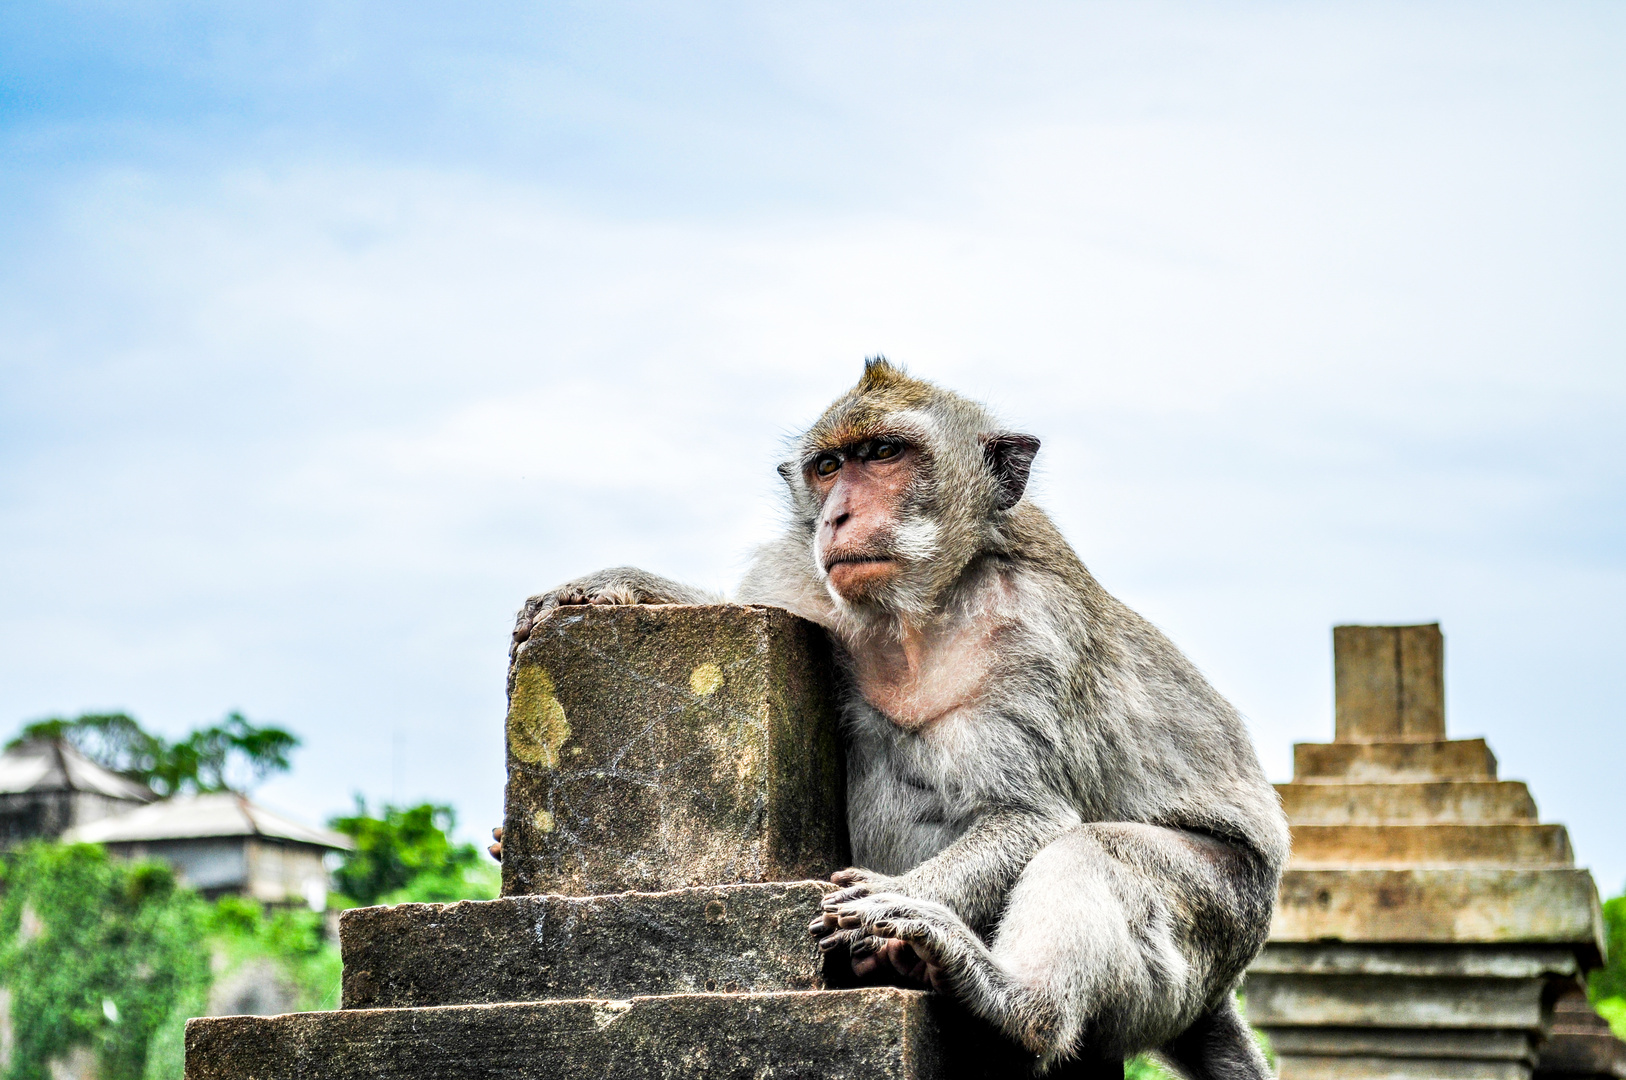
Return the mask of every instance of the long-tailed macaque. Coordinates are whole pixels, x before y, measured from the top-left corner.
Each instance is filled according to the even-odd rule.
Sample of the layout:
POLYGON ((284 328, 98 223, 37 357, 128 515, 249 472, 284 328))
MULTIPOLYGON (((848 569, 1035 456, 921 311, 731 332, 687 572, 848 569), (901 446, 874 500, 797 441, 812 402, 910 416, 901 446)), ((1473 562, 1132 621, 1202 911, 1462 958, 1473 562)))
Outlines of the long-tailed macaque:
MULTIPOLYGON (((1044 512, 1023 496, 1039 440, 1004 430, 985 408, 876 359, 800 440, 779 471, 788 485, 791 523, 785 534, 760 552, 738 592, 740 602, 780 605, 827 628, 837 645, 848 753, 848 818, 856 866, 842 871, 812 930, 826 950, 847 948, 859 977, 911 977, 951 994, 1050 1066, 1082 1054, 1111 1058, 1153 1049, 1191 1078, 1265 1077, 1269 1073, 1233 1003, 1233 987, 1265 939, 1288 842, 1285 820, 1237 713, 1160 632, 1101 588, 1044 512)), ((561 604, 712 603, 719 597, 624 567, 576 580, 527 602, 514 633, 516 650, 551 609, 561 604)))

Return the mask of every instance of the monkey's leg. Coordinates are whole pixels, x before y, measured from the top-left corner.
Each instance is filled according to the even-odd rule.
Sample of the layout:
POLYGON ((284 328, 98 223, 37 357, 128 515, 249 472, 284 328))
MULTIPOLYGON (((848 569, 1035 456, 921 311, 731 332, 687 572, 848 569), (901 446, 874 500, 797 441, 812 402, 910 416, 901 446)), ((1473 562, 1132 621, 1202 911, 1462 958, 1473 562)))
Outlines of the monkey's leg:
POLYGON ((1193 1080, 1230 1080, 1234 1078, 1269 1077, 1269 1068, 1249 1028, 1237 1009, 1234 997, 1227 995, 1215 1008, 1205 1013, 1182 1034, 1161 1049, 1162 1056, 1180 1072, 1193 1080))
POLYGON ((1175 830, 1117 823, 1080 826, 1045 847, 1022 871, 989 948, 946 907, 893 894, 877 894, 838 905, 838 923, 843 929, 906 940, 928 961, 928 978, 1052 1065, 1077 1053, 1087 1041, 1094 1052, 1121 1057, 1166 1044, 1182 1068, 1207 1068, 1193 1076, 1237 1079, 1269 1076, 1250 1041, 1237 1042, 1240 1021, 1229 1022, 1224 1011, 1232 982, 1257 945, 1258 904, 1267 915, 1272 881, 1252 881, 1247 860, 1225 845, 1175 830), (1187 1028, 1211 1018, 1188 1042, 1180 1038, 1187 1028))

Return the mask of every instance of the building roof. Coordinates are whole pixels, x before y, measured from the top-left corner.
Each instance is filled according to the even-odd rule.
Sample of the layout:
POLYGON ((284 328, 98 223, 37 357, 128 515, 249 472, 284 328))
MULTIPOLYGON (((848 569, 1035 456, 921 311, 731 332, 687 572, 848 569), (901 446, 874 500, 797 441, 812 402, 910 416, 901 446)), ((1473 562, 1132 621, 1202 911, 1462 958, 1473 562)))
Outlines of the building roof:
POLYGON ((0 755, 0 795, 55 791, 77 791, 94 793, 117 799, 145 802, 154 801, 158 796, 144 785, 97 765, 64 740, 37 739, 17 746, 0 755))
POLYGON ((328 829, 307 825, 257 805, 238 793, 229 792, 172 798, 72 829, 62 837, 66 841, 110 844, 168 840, 258 836, 309 844, 337 850, 352 850, 355 844, 349 837, 328 829))

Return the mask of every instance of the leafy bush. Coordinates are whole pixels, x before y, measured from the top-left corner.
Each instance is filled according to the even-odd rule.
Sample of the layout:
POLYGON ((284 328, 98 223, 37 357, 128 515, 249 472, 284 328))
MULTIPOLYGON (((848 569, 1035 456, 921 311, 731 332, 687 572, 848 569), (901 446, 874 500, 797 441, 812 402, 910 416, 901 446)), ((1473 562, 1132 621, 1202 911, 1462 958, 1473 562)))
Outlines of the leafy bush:
POLYGON ((194 1000, 209 981, 209 953, 204 941, 207 910, 195 894, 177 887, 172 871, 162 863, 112 861, 98 846, 35 843, 18 850, 4 866, 4 898, 0 905, 0 979, 12 993, 13 1048, 7 1080, 46 1080, 50 1062, 81 1046, 95 1053, 103 1080, 140 1080, 145 1071, 150 1042, 183 1003, 194 1000))
POLYGON ((464 899, 488 899, 496 896, 499 876, 496 866, 473 844, 454 844, 448 835, 456 823, 452 807, 427 803, 405 808, 384 804, 378 817, 370 814, 363 798, 357 795, 355 815, 330 819, 329 826, 355 840, 357 849, 347 854, 335 877, 340 892, 354 905, 409 902, 451 902, 464 899))
POLYGON ((1607 901, 1603 906, 1606 927, 1608 960, 1605 966, 1590 973, 1588 987, 1590 1000, 1599 1014, 1609 1021, 1617 1037, 1626 1038, 1626 894, 1607 901))

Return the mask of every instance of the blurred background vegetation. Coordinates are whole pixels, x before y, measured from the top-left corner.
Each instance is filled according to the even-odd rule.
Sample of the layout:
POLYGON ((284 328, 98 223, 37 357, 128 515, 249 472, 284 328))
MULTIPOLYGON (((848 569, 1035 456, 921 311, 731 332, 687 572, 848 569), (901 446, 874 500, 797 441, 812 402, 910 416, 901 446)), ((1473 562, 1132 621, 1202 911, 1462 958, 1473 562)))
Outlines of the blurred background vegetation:
MULTIPOLYGON (((473 844, 453 842, 454 812, 448 805, 369 806, 357 795, 354 812, 327 823, 356 842, 333 874, 335 888, 322 912, 300 905, 269 906, 232 894, 209 900, 180 884, 171 868, 160 861, 114 859, 99 845, 34 840, 0 858, 0 1005, 9 1015, 11 1034, 6 1080, 45 1080, 55 1074, 95 1074, 103 1080, 179 1080, 183 1073, 185 1020, 191 1016, 247 1011, 270 991, 276 1001, 293 1010, 333 1009, 339 1006, 341 969, 336 937, 338 911, 378 903, 435 902, 493 898, 499 893, 500 868, 473 844)), ((30 723, 9 746, 38 738, 64 738, 100 765, 148 784, 164 795, 240 790, 289 766, 298 738, 280 729, 258 727, 234 712, 221 724, 200 728, 173 744, 151 733, 125 714, 100 714, 30 723)))

